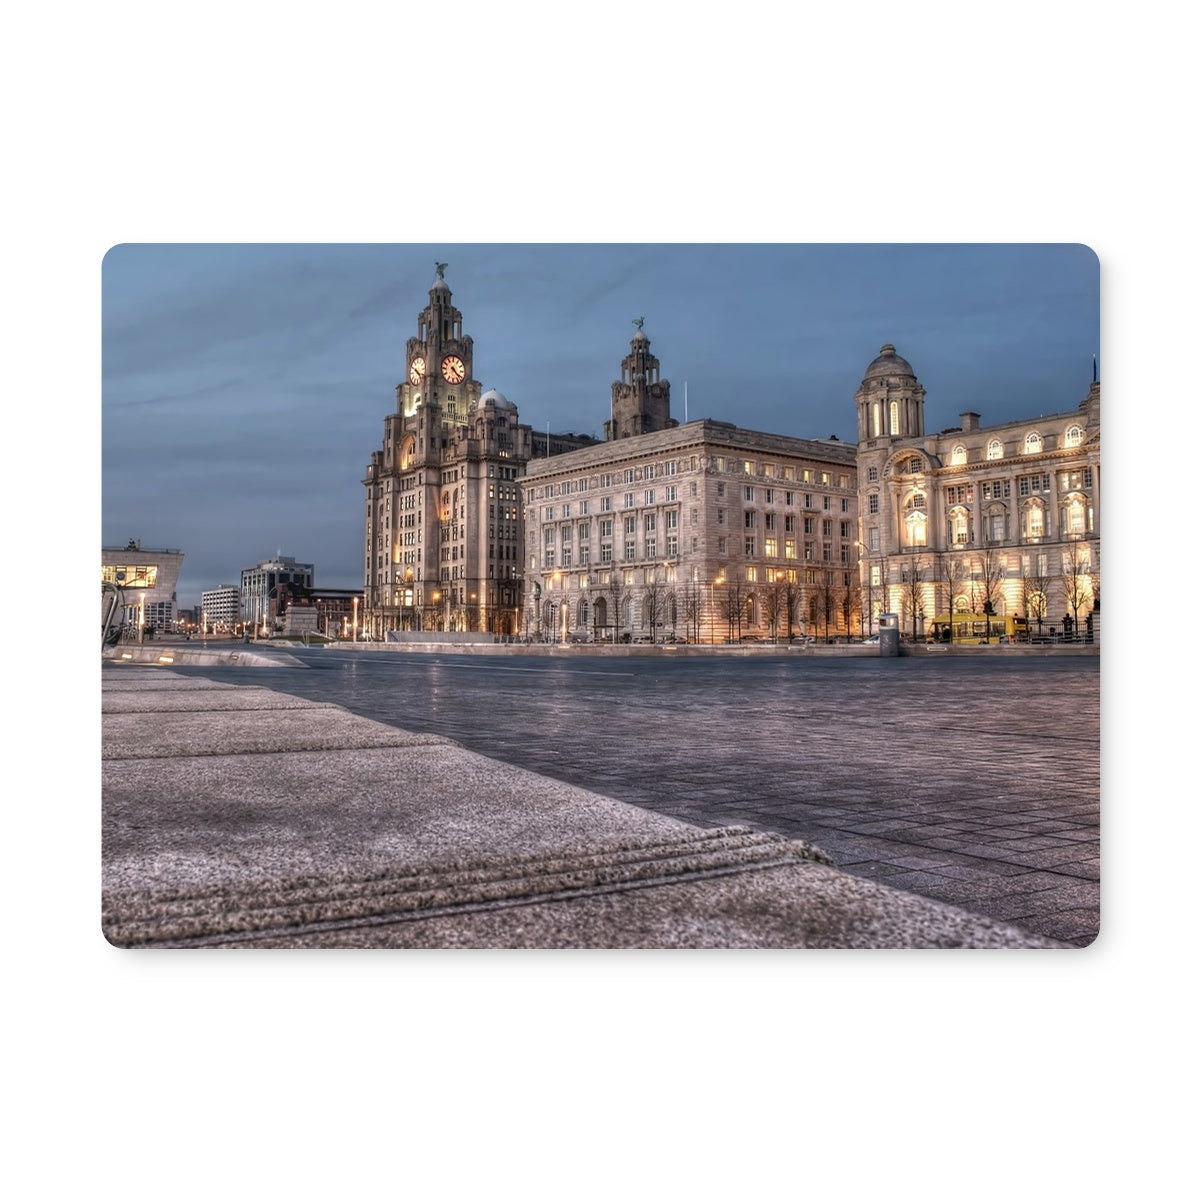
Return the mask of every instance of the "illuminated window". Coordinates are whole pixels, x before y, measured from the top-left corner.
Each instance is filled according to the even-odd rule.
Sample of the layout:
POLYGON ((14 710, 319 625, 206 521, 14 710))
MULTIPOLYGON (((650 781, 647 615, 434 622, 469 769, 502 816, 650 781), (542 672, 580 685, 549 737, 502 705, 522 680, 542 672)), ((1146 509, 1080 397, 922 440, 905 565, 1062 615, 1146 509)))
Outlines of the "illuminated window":
POLYGON ((1024 441, 1024 454, 1040 453, 1043 448, 1043 439, 1039 432, 1032 431, 1026 434, 1024 441))
POLYGON ((1078 425, 1072 425, 1066 431, 1064 439, 1064 443, 1066 447, 1071 448, 1079 446, 1083 440, 1083 429, 1078 425))
POLYGON ((967 461, 967 451, 964 445, 956 445, 951 452, 950 461, 950 465, 964 465, 967 461))
POLYGON ((986 456, 988 460, 997 460, 1003 458, 1003 448, 1001 442, 997 439, 992 439, 987 446, 986 456))

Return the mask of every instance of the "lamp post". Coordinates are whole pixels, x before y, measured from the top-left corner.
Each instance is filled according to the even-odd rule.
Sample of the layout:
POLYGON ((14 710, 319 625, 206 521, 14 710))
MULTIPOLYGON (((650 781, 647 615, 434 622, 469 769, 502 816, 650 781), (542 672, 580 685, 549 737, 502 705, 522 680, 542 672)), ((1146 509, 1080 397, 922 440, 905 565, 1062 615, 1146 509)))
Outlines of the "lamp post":
POLYGON ((359 598, 356 594, 352 599, 353 606, 352 637, 352 641, 357 643, 357 613, 359 598))

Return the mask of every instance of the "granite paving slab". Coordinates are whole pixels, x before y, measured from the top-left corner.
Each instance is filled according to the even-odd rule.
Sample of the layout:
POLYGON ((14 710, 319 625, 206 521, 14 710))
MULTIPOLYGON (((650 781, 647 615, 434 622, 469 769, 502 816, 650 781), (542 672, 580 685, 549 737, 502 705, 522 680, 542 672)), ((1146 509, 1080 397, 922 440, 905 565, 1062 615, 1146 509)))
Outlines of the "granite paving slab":
POLYGON ((338 706, 313 706, 305 707, 284 706, 233 713, 221 709, 201 711, 142 713, 130 712, 105 714, 102 725, 102 755, 103 759, 170 758, 184 756, 267 753, 287 751, 298 746, 310 751, 446 744, 447 740, 430 734, 416 734, 353 716, 338 706))

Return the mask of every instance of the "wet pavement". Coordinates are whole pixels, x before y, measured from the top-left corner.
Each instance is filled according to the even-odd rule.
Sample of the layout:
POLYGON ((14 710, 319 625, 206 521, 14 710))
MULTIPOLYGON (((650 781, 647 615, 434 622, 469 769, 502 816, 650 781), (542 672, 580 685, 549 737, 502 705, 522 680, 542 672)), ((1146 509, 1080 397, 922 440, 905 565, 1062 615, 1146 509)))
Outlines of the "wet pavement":
POLYGON ((822 848, 843 871, 1007 922, 1030 932, 1080 946, 1090 944, 1099 930, 1100 657, 843 658, 786 657, 689 659, 348 653, 322 650, 290 652, 311 669, 214 667, 182 669, 331 703, 402 729, 452 738, 475 752, 703 827, 739 825, 802 839, 822 848))

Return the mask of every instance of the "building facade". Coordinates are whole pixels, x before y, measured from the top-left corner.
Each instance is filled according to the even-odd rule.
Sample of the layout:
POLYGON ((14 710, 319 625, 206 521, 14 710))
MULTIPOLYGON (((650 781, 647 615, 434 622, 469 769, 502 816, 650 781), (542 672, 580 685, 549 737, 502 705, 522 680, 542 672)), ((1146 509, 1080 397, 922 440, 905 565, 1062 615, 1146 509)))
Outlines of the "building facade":
POLYGON ((294 557, 279 555, 241 570, 240 599, 241 619, 249 628, 269 627, 275 617, 281 610, 281 592, 312 591, 314 584, 315 567, 310 563, 300 563, 294 557))
POLYGON ((858 612, 857 497, 853 446, 835 441, 812 441, 747 430, 720 421, 698 420, 679 425, 669 415, 669 392, 640 321, 613 392, 608 441, 564 455, 528 462, 524 484, 526 634, 540 640, 615 641, 685 640, 711 642, 788 636, 796 633, 846 634, 858 612))
POLYGON ((990 635, 992 616, 1007 630, 1009 616, 1027 621, 1029 632, 1080 634, 1099 607, 1100 551, 1100 384, 1096 379, 1076 409, 984 428, 977 413, 963 413, 958 427, 927 434, 924 425, 924 392, 910 364, 888 343, 868 367, 856 395, 858 422, 857 472, 862 582, 870 629, 875 627, 880 612, 897 613, 902 632, 916 638, 971 640, 990 635))
POLYGON ((234 631, 241 621, 241 593, 238 585, 228 584, 202 591, 202 620, 205 631, 234 631))
POLYGON ((102 547, 102 583, 119 588, 126 631, 151 629, 168 632, 175 628, 177 617, 177 586, 184 555, 181 551, 168 549, 143 549, 139 540, 132 540, 124 547, 102 547))
POLYGON ((474 374, 473 347, 443 276, 445 264, 438 264, 437 278, 417 322, 417 335, 407 341, 404 378, 396 390, 396 409, 385 417, 383 447, 373 453, 366 474, 364 628, 374 638, 399 629, 485 631, 501 636, 517 634, 520 620, 522 530, 518 481, 535 450, 531 427, 520 423, 517 407, 496 390, 483 391, 474 374))

